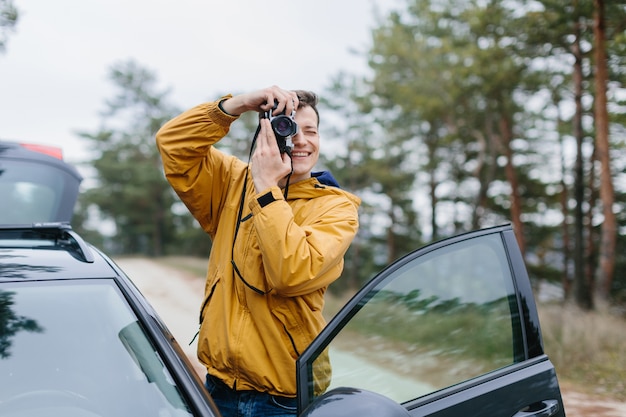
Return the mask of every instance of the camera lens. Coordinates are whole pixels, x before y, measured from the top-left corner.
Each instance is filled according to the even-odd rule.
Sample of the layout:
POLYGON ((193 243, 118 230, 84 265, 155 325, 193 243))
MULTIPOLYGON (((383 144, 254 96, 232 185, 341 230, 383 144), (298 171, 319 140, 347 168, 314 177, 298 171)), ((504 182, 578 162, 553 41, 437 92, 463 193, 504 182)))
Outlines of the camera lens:
POLYGON ((295 133, 294 124, 293 120, 286 116, 282 115, 278 116, 272 120, 272 126, 274 131, 276 135, 284 137, 290 136, 295 133))

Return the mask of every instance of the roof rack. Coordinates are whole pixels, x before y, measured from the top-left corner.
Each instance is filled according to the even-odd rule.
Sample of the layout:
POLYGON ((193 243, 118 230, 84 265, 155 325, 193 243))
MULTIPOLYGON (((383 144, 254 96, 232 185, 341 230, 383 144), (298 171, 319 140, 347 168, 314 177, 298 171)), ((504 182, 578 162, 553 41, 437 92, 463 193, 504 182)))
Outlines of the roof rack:
MULTIPOLYGON (((94 259, 92 252, 88 245, 71 227, 70 223, 60 222, 46 222, 21 225, 12 225, 0 224, 0 239, 7 240, 29 240, 33 241, 40 240, 50 240, 54 242, 54 248, 68 251, 74 257, 82 262, 93 263, 94 259)), ((42 246, 33 246, 36 248, 42 246)))

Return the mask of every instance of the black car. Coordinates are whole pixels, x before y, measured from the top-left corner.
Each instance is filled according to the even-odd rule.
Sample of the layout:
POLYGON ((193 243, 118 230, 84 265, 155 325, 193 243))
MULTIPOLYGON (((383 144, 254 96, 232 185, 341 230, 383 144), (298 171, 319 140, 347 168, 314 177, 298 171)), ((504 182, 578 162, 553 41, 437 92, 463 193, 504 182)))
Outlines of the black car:
MULTIPOLYGON (((565 416, 555 369, 543 350, 537 311, 527 273, 511 227, 507 225, 463 234, 419 249, 391 265, 373 279, 343 307, 297 362, 299 414, 305 416, 485 416, 530 417, 565 416), (326 393, 315 392, 321 381, 331 383, 326 393)), ((0 142, 0 339, 0 415, 9 417, 36 416, 220 416, 198 375, 163 322, 127 276, 103 253, 85 242, 68 226, 81 175, 57 157, 45 156, 12 143, 0 142), (38 168, 47 170, 46 174, 34 175, 38 168)))
POLYGON ((60 153, 53 148, 26 148, 15 143, 0 142, 0 340, 0 416, 215 416, 219 415, 186 357, 166 327, 129 278, 104 254, 84 241, 69 225, 82 177, 74 168, 60 159, 60 153))

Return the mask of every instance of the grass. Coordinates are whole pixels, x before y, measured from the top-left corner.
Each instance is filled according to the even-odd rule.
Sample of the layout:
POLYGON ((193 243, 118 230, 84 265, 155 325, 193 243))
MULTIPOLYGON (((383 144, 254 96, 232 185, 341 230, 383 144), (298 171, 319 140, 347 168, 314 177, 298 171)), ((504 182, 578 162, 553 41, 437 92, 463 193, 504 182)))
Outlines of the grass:
POLYGON ((539 304, 538 308, 539 312, 545 350, 555 366, 560 381, 574 386, 581 391, 593 394, 605 395, 626 402, 626 319, 604 313, 582 311, 574 306, 557 304, 539 304))

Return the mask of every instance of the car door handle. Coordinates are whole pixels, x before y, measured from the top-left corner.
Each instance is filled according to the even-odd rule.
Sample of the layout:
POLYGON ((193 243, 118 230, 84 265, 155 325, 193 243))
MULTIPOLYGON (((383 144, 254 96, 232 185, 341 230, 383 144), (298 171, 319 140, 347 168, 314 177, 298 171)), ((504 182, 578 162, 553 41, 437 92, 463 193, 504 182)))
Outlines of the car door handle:
POLYGON ((544 400, 526 407, 515 414, 513 417, 549 417, 555 415, 559 410, 559 402, 556 400, 544 400))

